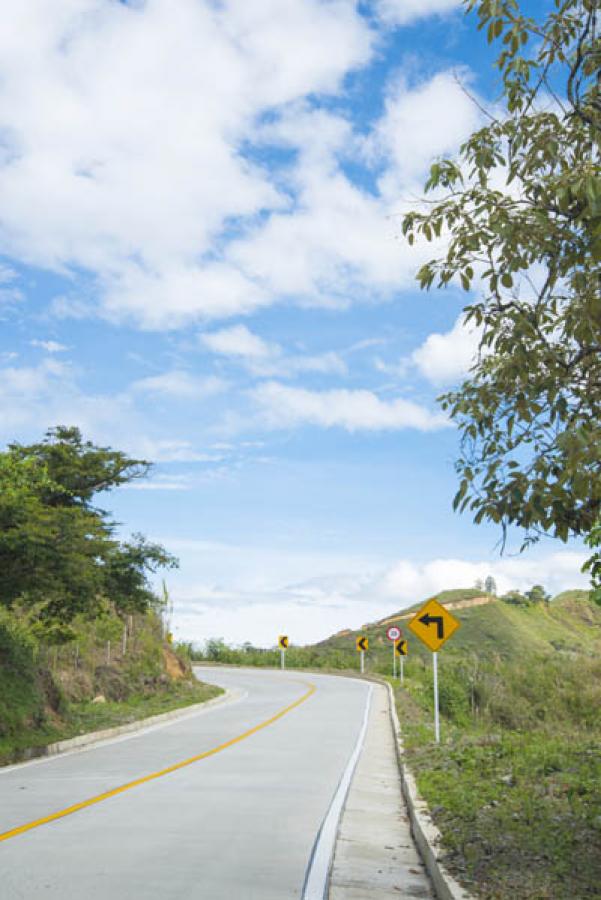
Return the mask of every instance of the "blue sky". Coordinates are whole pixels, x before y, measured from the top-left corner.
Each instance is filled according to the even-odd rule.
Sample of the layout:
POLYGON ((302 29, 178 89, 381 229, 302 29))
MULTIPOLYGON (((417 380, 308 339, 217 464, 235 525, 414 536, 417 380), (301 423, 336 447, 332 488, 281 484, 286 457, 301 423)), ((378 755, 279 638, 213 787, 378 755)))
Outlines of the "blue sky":
MULTIPOLYGON (((579 571, 583 550, 545 542, 524 557, 498 555, 496 531, 451 514, 457 436, 435 403, 436 395, 462 380, 478 341, 459 317, 465 296, 453 289, 421 296, 413 275, 432 247, 409 248, 399 236, 402 213, 417 203, 431 160, 454 149, 482 120, 465 88, 489 105, 499 97, 491 50, 454 0, 164 0, 124 3, 90 0, 29 0, 16 7, 0 38, 0 369, 0 440, 36 440, 52 424, 78 424, 86 436, 155 461, 153 477, 113 495, 112 510, 127 532, 137 530, 162 541, 181 558, 181 569, 170 577, 176 636, 199 641, 214 636, 269 645, 282 630, 301 643, 384 614, 444 587, 467 586, 493 572, 502 590, 542 581, 554 590, 585 583, 579 571)), ((529 7, 539 13, 549 4, 540 0, 529 7)))

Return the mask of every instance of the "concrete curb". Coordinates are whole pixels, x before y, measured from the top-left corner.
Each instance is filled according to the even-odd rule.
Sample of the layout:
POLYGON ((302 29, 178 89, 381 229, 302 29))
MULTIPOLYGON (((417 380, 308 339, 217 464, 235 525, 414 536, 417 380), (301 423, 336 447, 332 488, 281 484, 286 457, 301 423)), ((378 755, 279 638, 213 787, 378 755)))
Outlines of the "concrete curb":
POLYGON ((0 767, 0 771, 35 760, 50 757, 92 745, 121 735, 143 731, 158 724, 192 715, 224 702, 232 697, 232 692, 224 689, 224 693, 210 700, 178 708, 167 712, 99 731, 87 733, 40 747, 28 748, 22 751, 18 760, 5 766, 0 767))
POLYGON ((441 834, 430 818, 427 805, 419 795, 414 778, 407 768, 404 759, 405 755, 393 691, 390 683, 386 682, 388 693, 390 714, 401 778, 402 790, 408 810, 413 836, 434 887, 438 900, 476 900, 446 870, 442 862, 441 843, 441 834))

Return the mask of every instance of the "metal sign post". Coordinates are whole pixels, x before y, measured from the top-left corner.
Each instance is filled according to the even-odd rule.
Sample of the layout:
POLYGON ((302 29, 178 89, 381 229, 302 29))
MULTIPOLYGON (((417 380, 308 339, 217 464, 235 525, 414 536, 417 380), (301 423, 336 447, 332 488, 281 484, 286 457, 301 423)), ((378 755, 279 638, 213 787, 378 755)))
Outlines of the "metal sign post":
POLYGON ((387 629, 386 634, 387 639, 392 643, 392 674, 393 680, 396 676, 396 642, 401 638, 402 634, 401 629, 394 625, 392 625, 387 629))
POLYGON ((407 640, 401 637, 393 644, 395 656, 399 656, 400 660, 399 674, 401 685, 404 681, 404 658, 408 652, 408 645, 407 640))
POLYGON ((435 730, 435 737, 436 743, 440 743, 439 705, 438 676, 437 652, 433 652, 433 672, 434 694, 434 708, 435 730))
POLYGON ((356 638, 356 649, 360 654, 360 670, 361 674, 364 674, 365 668, 365 662, 364 658, 365 654, 365 651, 369 649, 369 641, 368 637, 364 635, 361 635, 356 638))
POLYGON ((285 653, 289 645, 289 639, 287 635, 280 635, 278 639, 278 645, 280 649, 280 661, 281 669, 284 670, 285 668, 285 653))

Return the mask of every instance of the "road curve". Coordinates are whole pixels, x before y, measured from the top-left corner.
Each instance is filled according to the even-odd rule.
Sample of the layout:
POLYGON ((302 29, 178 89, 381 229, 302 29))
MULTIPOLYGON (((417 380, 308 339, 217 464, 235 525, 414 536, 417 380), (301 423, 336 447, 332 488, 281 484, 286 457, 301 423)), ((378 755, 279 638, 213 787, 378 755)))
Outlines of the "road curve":
POLYGON ((76 900, 191 900, 284 900, 300 898, 314 843, 361 732, 369 689, 365 682, 331 676, 274 671, 205 668, 197 670, 201 679, 229 688, 237 699, 185 719, 74 753, 0 771, 0 897, 4 900, 76 900))

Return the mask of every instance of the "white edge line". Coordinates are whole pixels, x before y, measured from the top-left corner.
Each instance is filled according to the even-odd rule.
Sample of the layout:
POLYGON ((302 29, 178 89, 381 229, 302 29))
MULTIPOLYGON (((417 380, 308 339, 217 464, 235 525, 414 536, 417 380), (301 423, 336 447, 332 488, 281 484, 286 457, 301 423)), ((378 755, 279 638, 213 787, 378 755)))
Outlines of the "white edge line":
POLYGON ((373 688, 371 684, 368 691, 362 724, 356 743, 321 826, 315 841, 310 858, 304 882, 301 900, 325 900, 338 830, 339 823, 357 763, 362 750, 367 730, 373 688))

